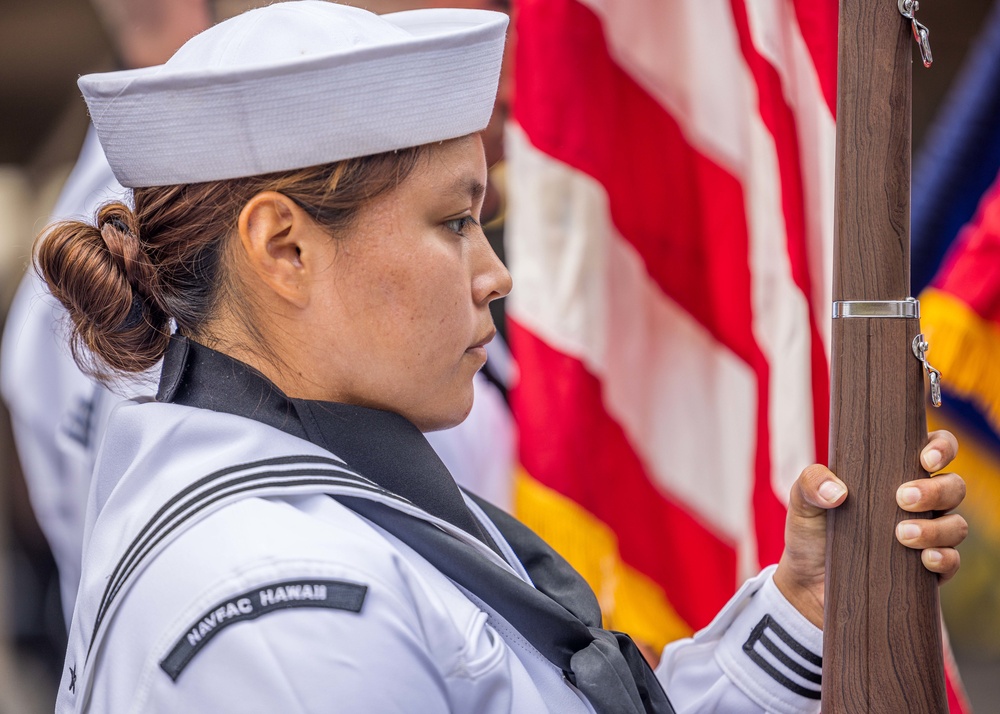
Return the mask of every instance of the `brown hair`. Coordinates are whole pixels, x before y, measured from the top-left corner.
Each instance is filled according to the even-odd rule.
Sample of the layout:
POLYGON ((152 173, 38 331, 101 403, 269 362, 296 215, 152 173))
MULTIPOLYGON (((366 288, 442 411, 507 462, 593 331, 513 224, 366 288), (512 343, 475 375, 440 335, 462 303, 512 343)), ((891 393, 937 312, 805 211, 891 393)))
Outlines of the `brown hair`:
MULTIPOLYGON (((119 201, 104 205, 96 214, 96 225, 73 220, 54 224, 39 238, 35 263, 53 295, 66 307, 73 324, 71 343, 74 357, 83 371, 105 381, 122 372, 140 372, 150 368, 162 357, 168 343, 171 318, 182 334, 198 338, 201 328, 214 315, 224 295, 237 313, 246 302, 225 262, 226 249, 244 205, 256 194, 269 189, 288 196, 332 234, 349 226, 366 203, 396 188, 413 170, 426 147, 413 148, 290 171, 213 182, 133 189, 134 210, 119 201)), ((242 320, 251 336, 256 336, 252 321, 244 314, 242 320)))

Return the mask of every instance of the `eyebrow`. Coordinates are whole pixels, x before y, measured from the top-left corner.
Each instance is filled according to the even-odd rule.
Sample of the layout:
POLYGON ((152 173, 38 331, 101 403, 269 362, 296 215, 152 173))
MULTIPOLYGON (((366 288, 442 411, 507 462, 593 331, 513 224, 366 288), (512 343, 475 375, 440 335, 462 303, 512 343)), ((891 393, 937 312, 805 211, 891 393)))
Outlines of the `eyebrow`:
POLYGON ((451 185, 448 192, 454 195, 464 197, 468 196, 475 202, 482 198, 486 189, 485 185, 475 178, 460 178, 451 185))

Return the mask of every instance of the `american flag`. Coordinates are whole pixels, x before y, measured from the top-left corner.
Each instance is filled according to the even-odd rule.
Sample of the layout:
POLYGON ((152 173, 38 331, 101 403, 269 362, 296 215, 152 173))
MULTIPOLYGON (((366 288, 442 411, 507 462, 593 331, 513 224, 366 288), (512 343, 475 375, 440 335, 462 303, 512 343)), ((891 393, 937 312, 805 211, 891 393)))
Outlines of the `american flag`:
POLYGON ((521 374, 511 399, 521 436, 515 506, 518 515, 572 561, 597 591, 609 624, 657 648, 706 625, 744 578, 780 558, 787 491, 804 466, 827 458, 835 136, 837 5, 835 0, 522 0, 517 7, 514 104, 507 140, 509 208, 505 251, 516 284, 507 305, 510 340, 521 374))

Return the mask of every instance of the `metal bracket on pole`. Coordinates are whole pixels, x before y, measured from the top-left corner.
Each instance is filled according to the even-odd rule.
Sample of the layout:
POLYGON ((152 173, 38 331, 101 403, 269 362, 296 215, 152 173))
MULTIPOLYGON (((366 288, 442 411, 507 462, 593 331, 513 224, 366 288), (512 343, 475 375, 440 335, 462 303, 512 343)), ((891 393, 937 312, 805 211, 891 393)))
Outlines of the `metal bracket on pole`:
POLYGON ((882 301, 862 301, 858 300, 838 301, 833 302, 833 318, 920 318, 919 302, 911 297, 904 300, 882 301))
POLYGON ((929 29, 916 19, 916 13, 919 8, 919 4, 918 0, 898 0, 898 7, 901 14, 912 23, 912 28, 914 37, 919 46, 922 60, 925 67, 929 68, 932 64, 933 58, 929 41, 929 29))
POLYGON ((921 362, 929 378, 931 387, 931 402, 934 407, 940 407, 942 403, 941 390, 941 372, 935 368, 927 361, 926 354, 929 350, 929 344, 922 333, 915 336, 911 346, 914 354, 921 362))
MULTIPOLYGON (((920 315, 919 301, 910 297, 904 300, 884 301, 834 301, 833 306, 833 318, 838 319, 861 318, 882 318, 899 319, 912 318, 919 319, 920 315)), ((911 347, 914 354, 921 362, 930 381, 931 389, 931 402, 934 407, 940 407, 942 403, 941 392, 941 372, 927 362, 926 355, 930 347, 922 332, 914 338, 911 347)))

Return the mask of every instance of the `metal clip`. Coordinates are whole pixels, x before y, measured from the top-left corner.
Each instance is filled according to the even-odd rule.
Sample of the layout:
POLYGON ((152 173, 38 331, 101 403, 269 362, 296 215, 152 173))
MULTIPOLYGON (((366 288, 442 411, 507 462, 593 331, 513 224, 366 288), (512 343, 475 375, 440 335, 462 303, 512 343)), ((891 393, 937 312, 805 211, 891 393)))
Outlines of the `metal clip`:
POLYGON ((933 58, 929 41, 929 29, 916 19, 916 13, 919 8, 919 4, 918 0, 898 0, 898 5, 899 11, 903 16, 911 21, 914 38, 919 46, 922 60, 925 67, 929 68, 932 64, 933 58))
POLYGON ((844 318, 920 318, 919 302, 914 297, 909 297, 904 300, 874 301, 863 301, 857 300, 837 301, 833 302, 833 318, 837 319, 844 318))
POLYGON ((931 402, 934 407, 940 407, 942 403, 941 392, 941 375, 940 371, 930 365, 926 358, 926 354, 929 350, 929 343, 924 339, 924 335, 920 333, 913 338, 912 347, 913 353, 921 362, 930 380, 931 390, 931 402))

